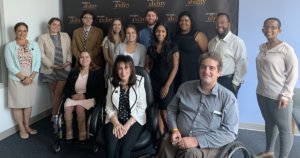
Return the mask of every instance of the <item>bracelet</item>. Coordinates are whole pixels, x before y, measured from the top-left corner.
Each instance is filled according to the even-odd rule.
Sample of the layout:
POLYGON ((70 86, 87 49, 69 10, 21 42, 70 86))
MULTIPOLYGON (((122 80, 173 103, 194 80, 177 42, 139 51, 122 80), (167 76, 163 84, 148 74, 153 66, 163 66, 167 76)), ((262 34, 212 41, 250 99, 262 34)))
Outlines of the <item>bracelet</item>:
POLYGON ((26 76, 20 81, 23 82, 27 77, 26 76))
POLYGON ((180 130, 177 129, 179 128, 173 128, 171 131, 171 133, 173 133, 180 130))

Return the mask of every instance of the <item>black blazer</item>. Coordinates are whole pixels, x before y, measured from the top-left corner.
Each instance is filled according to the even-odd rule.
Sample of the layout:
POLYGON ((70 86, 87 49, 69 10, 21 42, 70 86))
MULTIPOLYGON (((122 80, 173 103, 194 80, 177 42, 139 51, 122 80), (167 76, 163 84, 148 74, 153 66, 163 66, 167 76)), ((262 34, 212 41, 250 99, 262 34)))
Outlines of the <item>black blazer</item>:
MULTIPOLYGON (((104 73, 102 69, 99 69, 95 70, 90 70, 89 73, 86 88, 86 93, 84 93, 86 99, 93 98, 97 101, 95 102, 98 103, 100 99, 105 97, 105 86, 104 73)), ((68 77, 66 84, 64 88, 64 97, 67 98, 72 98, 72 95, 76 94, 75 88, 75 84, 79 75, 80 71, 79 69, 76 69, 71 71, 68 77)))

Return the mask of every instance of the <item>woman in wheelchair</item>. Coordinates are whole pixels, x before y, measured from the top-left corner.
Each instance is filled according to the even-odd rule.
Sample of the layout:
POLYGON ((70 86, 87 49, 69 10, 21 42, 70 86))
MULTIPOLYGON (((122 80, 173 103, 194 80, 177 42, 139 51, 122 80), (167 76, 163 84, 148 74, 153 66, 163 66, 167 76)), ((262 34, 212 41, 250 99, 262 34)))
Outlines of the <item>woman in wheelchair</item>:
POLYGON ((93 63, 91 63, 91 58, 88 52, 84 51, 81 53, 75 69, 71 71, 68 77, 66 85, 64 89, 64 95, 66 99, 64 106, 64 114, 66 129, 66 140, 69 141, 73 140, 73 129, 72 125, 73 115, 73 111, 75 110, 77 115, 79 139, 80 142, 84 142, 87 136, 85 110, 88 110, 93 107, 102 95, 104 95, 105 91, 103 71, 95 67, 93 63))
POLYGON ((146 115, 145 111, 147 106, 146 101, 146 97, 144 85, 144 80, 142 76, 136 75, 133 61, 131 57, 123 55, 118 55, 113 66, 112 78, 108 82, 108 90, 106 98, 106 105, 105 109, 106 113, 106 117, 104 129, 104 136, 106 147, 106 157, 109 158, 119 157, 126 158, 130 158, 131 152, 138 137, 142 130, 142 126, 146 123, 146 115))

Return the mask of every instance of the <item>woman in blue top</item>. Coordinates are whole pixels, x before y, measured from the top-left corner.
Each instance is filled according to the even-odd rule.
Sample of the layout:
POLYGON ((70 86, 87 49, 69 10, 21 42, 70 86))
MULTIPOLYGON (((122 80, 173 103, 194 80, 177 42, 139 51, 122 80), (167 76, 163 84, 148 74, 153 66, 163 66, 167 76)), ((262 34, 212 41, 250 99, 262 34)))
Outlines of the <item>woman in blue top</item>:
POLYGON ((8 43, 5 48, 4 55, 5 60, 7 68, 9 73, 8 88, 8 107, 12 109, 13 115, 19 127, 20 133, 19 131, 20 138, 24 139, 28 139, 30 134, 37 134, 37 130, 33 129, 29 126, 29 120, 31 115, 32 107, 36 99, 37 81, 37 77, 35 76, 39 73, 41 59, 40 52, 38 45, 35 41, 31 41, 27 40, 28 26, 25 22, 18 22, 14 27, 14 31, 16 36, 15 40, 8 43))
POLYGON ((176 75, 178 69, 179 61, 179 54, 177 46, 172 43, 168 40, 168 29, 165 23, 159 23, 154 26, 153 32, 153 40, 150 45, 147 52, 146 64, 146 68, 150 73, 151 81, 153 89, 155 101, 159 104, 158 124, 161 136, 165 133, 165 126, 167 114, 166 110, 167 106, 171 100, 174 95, 174 90, 173 81, 176 75))

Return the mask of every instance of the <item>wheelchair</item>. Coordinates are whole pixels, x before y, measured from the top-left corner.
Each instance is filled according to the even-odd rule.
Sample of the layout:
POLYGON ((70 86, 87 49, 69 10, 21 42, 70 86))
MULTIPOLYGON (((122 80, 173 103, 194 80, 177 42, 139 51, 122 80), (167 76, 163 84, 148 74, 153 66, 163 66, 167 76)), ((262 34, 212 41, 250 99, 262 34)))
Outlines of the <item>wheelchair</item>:
MULTIPOLYGON (((57 153, 62 149, 63 145, 68 144, 80 144, 80 143, 75 141, 71 143, 67 143, 67 141, 63 138, 65 138, 64 115, 64 103, 66 99, 65 97, 61 102, 60 105, 57 116, 56 114, 53 121, 54 125, 53 124, 54 132, 56 139, 53 146, 53 150, 56 154, 57 153)), ((96 105, 92 108, 88 110, 86 110, 86 122, 87 140, 86 142, 92 145, 92 150, 94 153, 98 152, 98 147, 99 146, 95 145, 95 140, 97 132, 97 128, 90 128, 92 127, 90 126, 95 127, 95 122, 97 122, 98 115, 100 115, 100 113, 96 110, 99 109, 97 110, 101 109, 96 107, 102 106, 101 102, 100 104, 96 105)), ((73 120, 75 119, 76 120, 76 117, 73 117, 73 120)), ((72 121, 74 122, 78 122, 77 121, 72 121)), ((73 115, 76 116, 76 114, 73 115)))
POLYGON ((249 152, 245 146, 240 142, 236 140, 228 144, 221 148, 221 149, 217 157, 218 158, 249 158, 251 157, 249 152))
MULTIPOLYGON (((157 120, 158 108, 156 104, 154 104, 154 99, 152 89, 150 76, 149 75, 143 67, 141 67, 135 66, 136 74, 144 77, 144 83, 146 94, 147 110, 146 108, 147 122, 143 127, 143 129, 134 147, 133 151, 134 155, 139 154, 139 156, 138 157, 142 155, 152 155, 156 153, 150 153, 146 152, 145 148, 149 147, 153 147, 153 149, 155 149, 157 140, 159 135, 158 130, 157 120)), ((105 106, 96 106, 94 114, 93 112, 92 120, 91 131, 96 132, 98 132, 96 139, 96 146, 99 146, 103 148, 105 144, 103 136, 103 127, 105 124, 105 115, 106 117, 105 110, 104 111, 105 106)))

